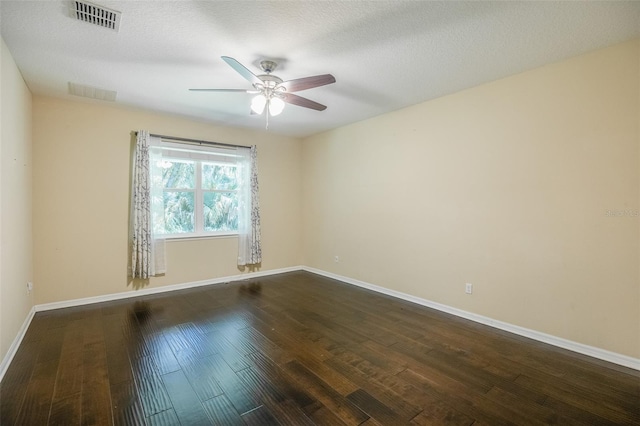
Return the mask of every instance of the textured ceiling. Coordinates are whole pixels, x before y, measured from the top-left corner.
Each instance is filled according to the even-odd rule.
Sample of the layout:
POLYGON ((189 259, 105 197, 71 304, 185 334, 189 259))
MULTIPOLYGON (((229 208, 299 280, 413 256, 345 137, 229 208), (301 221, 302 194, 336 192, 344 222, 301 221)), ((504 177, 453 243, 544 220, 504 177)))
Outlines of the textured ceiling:
POLYGON ((271 119, 269 132, 305 136, 351 123, 640 36, 640 2, 566 2, 308 1, 93 1, 100 5, 123 12, 119 33, 69 18, 69 1, 0 1, 1 33, 33 94, 79 99, 68 94, 68 82, 117 91, 117 104, 165 112, 230 126, 264 129, 264 117, 249 115, 250 95, 239 93, 188 92, 188 88, 250 88, 250 84, 219 58, 223 55, 234 57, 258 75, 260 59, 276 59, 280 65, 274 73, 285 80, 327 73, 335 75, 337 83, 298 93, 329 107, 323 112, 288 105, 282 115, 271 119))

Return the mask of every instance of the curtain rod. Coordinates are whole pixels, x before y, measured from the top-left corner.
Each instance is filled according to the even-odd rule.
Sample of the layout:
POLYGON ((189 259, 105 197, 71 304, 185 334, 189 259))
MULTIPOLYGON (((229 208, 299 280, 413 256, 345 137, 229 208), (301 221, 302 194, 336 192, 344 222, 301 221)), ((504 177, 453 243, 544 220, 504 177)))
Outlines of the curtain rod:
MULTIPOLYGON (((195 144, 206 145, 210 145, 230 147, 237 148, 251 148, 250 146, 234 144, 230 144, 217 142, 200 140, 170 136, 165 135, 153 134, 150 133, 150 136, 157 137, 164 139, 195 144)), ((137 135, 138 133, 136 130, 135 134, 137 135)))

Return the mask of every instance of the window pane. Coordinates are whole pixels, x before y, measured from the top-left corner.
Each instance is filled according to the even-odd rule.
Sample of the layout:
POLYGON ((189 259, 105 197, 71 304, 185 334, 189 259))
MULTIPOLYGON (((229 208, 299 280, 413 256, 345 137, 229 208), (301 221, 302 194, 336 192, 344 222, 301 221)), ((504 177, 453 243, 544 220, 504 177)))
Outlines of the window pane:
POLYGON ((209 232, 214 231, 234 231, 238 229, 238 202, 236 193, 227 193, 205 192, 203 209, 204 217, 204 230, 209 232))
POLYGON ((162 159, 163 179, 163 184, 164 188, 179 189, 193 189, 195 185, 195 162, 174 160, 170 159, 162 159))
POLYGON ((194 221, 194 193, 190 192, 164 191, 164 198, 165 224, 165 233, 169 234, 195 232, 194 221))
POLYGON ((238 183, 237 185, 236 166, 203 163, 202 168, 202 188, 212 190, 233 190, 237 189, 238 183))

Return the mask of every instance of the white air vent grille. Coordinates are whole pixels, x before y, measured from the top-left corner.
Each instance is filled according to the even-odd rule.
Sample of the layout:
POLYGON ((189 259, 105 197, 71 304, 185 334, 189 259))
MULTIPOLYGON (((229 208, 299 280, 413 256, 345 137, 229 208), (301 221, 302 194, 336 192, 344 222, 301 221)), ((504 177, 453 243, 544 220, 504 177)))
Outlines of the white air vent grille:
POLYGON ((121 16, 121 12, 110 9, 84 1, 70 1, 70 13, 72 18, 99 26, 117 31, 119 30, 121 16))
POLYGON ((70 82, 68 83, 69 89, 69 93, 72 95, 90 98, 99 100, 108 101, 114 102, 116 99, 117 92, 112 90, 107 90, 85 85, 70 82))

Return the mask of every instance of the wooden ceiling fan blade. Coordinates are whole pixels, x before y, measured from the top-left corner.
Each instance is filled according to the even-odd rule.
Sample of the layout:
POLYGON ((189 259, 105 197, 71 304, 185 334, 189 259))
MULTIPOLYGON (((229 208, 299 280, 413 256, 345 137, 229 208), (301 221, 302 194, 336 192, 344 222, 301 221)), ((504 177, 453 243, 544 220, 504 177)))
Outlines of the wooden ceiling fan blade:
POLYGON ((326 106, 306 98, 296 95, 289 93, 283 93, 282 96, 283 101, 291 104, 320 111, 326 110, 326 106))
POLYGON ((253 85, 261 85, 264 83, 258 77, 236 60, 233 58, 225 56, 222 56, 222 59, 228 64, 237 72, 241 75, 253 85))
POLYGON ((330 74, 323 74, 325 75, 320 75, 285 81, 278 86, 280 87, 284 87, 288 93, 295 92, 309 89, 329 84, 335 83, 336 81, 335 77, 330 74))

